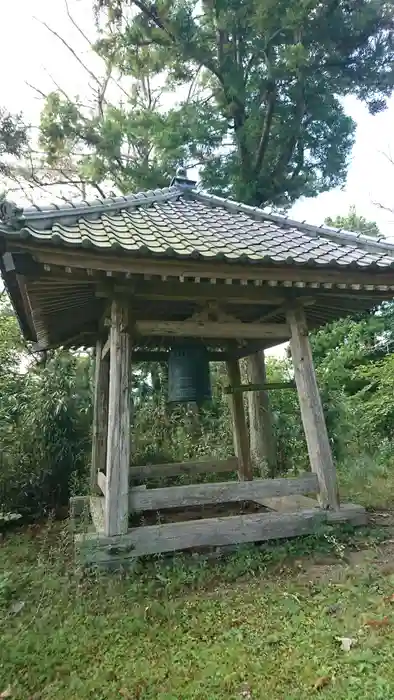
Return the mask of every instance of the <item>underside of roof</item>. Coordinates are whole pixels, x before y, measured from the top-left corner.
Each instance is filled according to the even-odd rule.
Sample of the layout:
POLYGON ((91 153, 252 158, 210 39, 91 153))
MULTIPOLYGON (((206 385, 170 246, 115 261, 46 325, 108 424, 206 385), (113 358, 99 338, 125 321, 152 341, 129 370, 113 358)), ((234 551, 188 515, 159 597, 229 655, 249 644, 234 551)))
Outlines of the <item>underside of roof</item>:
MULTIPOLYGON (((117 198, 42 208, 32 207, 22 210, 5 201, 0 208, 0 268, 26 339, 37 341, 42 348, 69 345, 94 345, 107 301, 113 293, 129 294, 135 320, 185 321, 215 302, 221 314, 246 323, 267 322, 284 325, 286 304, 299 300, 304 303, 310 327, 314 328, 342 316, 361 313, 392 297, 394 288, 394 245, 374 238, 324 227, 316 227, 190 189, 171 188, 117 198)), ((173 345, 177 339, 168 335, 162 338, 155 335, 141 339, 140 346, 162 348, 173 345)), ((206 343, 212 347, 227 347, 228 341, 219 338, 206 343)), ((264 344, 268 346, 287 339, 278 337, 264 344)))

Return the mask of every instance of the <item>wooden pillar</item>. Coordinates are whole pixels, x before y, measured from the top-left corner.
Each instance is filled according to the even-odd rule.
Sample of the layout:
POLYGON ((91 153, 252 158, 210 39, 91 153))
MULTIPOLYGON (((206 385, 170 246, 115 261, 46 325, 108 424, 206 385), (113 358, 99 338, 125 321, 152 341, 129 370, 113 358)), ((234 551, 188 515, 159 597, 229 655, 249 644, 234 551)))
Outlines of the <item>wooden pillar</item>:
MULTIPOLYGON (((260 391, 258 392, 248 392, 248 400, 250 435, 250 448, 252 464, 260 470, 262 476, 267 476, 274 478, 277 472, 277 458, 276 441, 274 431, 272 413, 268 391, 260 391)), ((264 351, 263 350, 248 357, 248 376, 250 384, 264 384, 266 381, 266 371, 264 351)))
POLYGON ((103 343, 101 338, 96 343, 95 360, 95 368, 93 410, 92 449, 90 485, 90 491, 92 495, 98 493, 97 480, 98 472, 106 472, 106 466, 108 421, 109 370, 109 354, 102 358, 103 343))
POLYGON ((304 308, 298 307, 287 311, 287 318, 291 332, 291 339, 290 343, 294 367, 294 374, 300 403, 301 413, 312 471, 317 474, 320 491, 319 498, 323 508, 339 509, 339 498, 335 470, 319 391, 315 373, 304 308))
POLYGON ((110 346, 109 402, 108 425, 107 464, 107 491, 105 503, 105 512, 104 533, 109 536, 127 533, 128 527, 128 502, 129 480, 130 447, 131 379, 131 342, 129 328, 128 308, 119 301, 113 300, 111 308, 110 346))
MULTIPOLYGON (((239 466, 238 471, 240 480, 248 480, 252 479, 252 473, 249 446, 249 442, 246 423, 243 399, 243 395, 240 391, 229 394, 229 398, 232 417, 235 453, 238 458, 238 462, 239 466)), ((241 380, 239 362, 236 358, 226 361, 230 387, 236 386, 240 386, 241 380)))

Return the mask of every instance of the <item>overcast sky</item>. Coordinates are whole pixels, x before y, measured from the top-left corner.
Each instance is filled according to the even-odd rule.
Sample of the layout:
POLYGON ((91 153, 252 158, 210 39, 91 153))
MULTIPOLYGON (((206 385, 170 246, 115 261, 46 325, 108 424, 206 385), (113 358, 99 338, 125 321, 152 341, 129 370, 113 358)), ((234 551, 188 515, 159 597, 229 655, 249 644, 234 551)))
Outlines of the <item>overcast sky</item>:
MULTIPOLYGON (((22 111, 31 124, 37 124, 41 105, 36 93, 25 83, 30 83, 45 93, 54 88, 54 79, 70 96, 86 94, 88 81, 84 72, 57 38, 51 35, 35 18, 47 23, 70 43, 84 59, 92 61, 87 45, 67 18, 64 0, 3 0, 0 14, 1 22, 0 63, 2 67, 0 104, 13 111, 22 111)), ((394 238, 394 215, 380 210, 373 202, 379 202, 394 206, 394 166, 384 157, 383 153, 394 155, 394 98, 386 112, 374 117, 370 116, 365 108, 352 97, 346 100, 346 109, 357 122, 357 137, 352 156, 346 188, 342 191, 332 191, 316 198, 300 201, 293 207, 292 216, 320 225, 326 216, 346 213, 350 205, 355 205, 359 213, 376 221, 386 235, 394 238)), ((90 0, 69 0, 69 6, 84 31, 94 38, 95 30, 90 0)))

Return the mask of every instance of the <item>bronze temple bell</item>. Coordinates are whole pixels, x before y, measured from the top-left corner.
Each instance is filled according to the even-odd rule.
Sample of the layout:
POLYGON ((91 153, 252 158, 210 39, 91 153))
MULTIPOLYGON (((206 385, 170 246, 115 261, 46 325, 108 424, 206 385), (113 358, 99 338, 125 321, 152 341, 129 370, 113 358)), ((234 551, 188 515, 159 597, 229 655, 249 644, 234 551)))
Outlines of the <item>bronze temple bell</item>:
POLYGON ((195 403, 199 405, 212 399, 208 351, 204 345, 194 344, 188 344, 173 348, 170 351, 168 365, 168 401, 171 403, 195 403))

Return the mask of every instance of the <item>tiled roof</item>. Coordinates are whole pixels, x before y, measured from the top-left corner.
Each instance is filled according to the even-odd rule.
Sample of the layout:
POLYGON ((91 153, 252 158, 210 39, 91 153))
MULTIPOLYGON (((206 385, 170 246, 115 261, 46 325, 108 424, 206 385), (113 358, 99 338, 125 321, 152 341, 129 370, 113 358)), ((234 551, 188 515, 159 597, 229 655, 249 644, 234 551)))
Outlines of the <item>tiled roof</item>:
POLYGON ((394 245, 375 238, 330 228, 313 226, 197 191, 177 186, 130 196, 43 208, 31 207, 22 210, 7 202, 0 206, 0 233, 9 239, 20 237, 58 246, 85 247, 103 251, 124 251, 132 255, 151 255, 157 257, 221 260, 227 262, 334 266, 360 268, 383 268, 394 267, 394 245))

